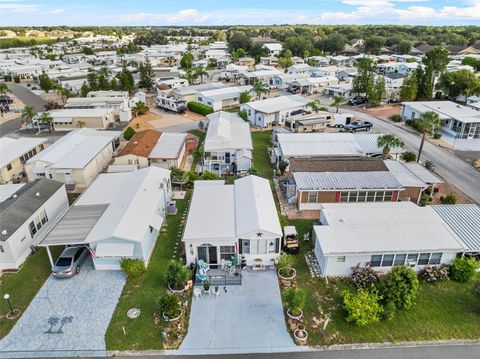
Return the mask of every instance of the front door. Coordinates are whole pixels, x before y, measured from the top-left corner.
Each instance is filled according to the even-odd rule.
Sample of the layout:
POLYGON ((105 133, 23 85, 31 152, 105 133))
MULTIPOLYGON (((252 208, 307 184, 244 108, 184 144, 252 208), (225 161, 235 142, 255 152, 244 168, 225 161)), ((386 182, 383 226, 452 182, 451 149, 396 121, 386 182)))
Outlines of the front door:
POLYGON ((217 256, 217 247, 209 244, 206 244, 199 246, 197 250, 198 254, 198 260, 202 260, 210 264, 216 264, 218 263, 217 256))
POLYGON ((225 155, 225 162, 226 164, 230 164, 230 152, 226 152, 225 155))

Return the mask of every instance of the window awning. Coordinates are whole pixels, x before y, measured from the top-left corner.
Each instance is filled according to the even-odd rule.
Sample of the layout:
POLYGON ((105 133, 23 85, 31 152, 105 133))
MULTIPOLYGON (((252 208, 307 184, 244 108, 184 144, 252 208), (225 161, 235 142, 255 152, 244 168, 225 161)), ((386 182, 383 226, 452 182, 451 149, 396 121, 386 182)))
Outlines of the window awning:
POLYGON ((134 243, 100 243, 96 245, 95 254, 96 257, 132 257, 134 252, 134 243))

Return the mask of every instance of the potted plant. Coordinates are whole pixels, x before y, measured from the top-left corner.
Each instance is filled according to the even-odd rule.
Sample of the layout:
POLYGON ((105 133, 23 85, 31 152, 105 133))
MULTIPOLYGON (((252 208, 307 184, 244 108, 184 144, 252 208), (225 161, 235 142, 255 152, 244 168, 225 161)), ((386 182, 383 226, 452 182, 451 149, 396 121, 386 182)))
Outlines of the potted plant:
POLYGON ((176 294, 170 293, 166 293, 160 297, 160 306, 164 320, 169 322, 178 320, 182 315, 183 311, 180 306, 179 302, 179 298, 176 294))
POLYGON ((306 290, 299 288, 288 287, 283 293, 283 298, 287 308, 287 316, 292 319, 299 320, 303 315, 303 309, 305 305, 306 301, 306 290))
POLYGON ((308 334, 306 330, 305 325, 301 324, 300 323, 294 331, 294 335, 295 339, 301 342, 305 342, 308 338, 308 334))
POLYGON ((205 280, 203 283, 204 292, 206 293, 209 292, 210 288, 210 284, 208 280, 205 280))
POLYGON ((165 277, 169 290, 174 293, 180 293, 184 292, 185 288, 185 284, 188 278, 189 274, 188 269, 182 265, 182 263, 176 260, 170 260, 167 266, 165 277))
POLYGON ((278 273, 279 277, 284 280, 290 280, 295 278, 296 276, 296 271, 293 267, 294 261, 295 263, 295 258, 291 255, 284 253, 282 253, 277 263, 278 273))

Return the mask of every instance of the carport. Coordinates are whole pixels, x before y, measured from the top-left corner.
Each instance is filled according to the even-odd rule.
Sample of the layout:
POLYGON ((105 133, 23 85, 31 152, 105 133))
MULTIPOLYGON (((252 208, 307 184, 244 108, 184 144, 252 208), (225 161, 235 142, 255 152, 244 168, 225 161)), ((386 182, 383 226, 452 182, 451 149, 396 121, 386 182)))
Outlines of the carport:
POLYGON ((88 245, 87 238, 89 234, 98 222, 105 211, 108 207, 108 204, 99 204, 97 205, 80 205, 72 206, 62 218, 58 221, 50 232, 39 245, 46 247, 51 266, 55 265, 50 250, 50 246, 63 246, 88 245))

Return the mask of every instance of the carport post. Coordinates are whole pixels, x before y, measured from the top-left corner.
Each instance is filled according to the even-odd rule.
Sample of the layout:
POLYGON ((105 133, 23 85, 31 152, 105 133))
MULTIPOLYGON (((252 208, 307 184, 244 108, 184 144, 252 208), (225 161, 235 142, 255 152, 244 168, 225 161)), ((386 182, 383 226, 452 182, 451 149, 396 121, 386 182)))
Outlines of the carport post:
POLYGON ((54 266, 53 260, 52 257, 49 246, 46 246, 47 253, 52 267, 54 266))

